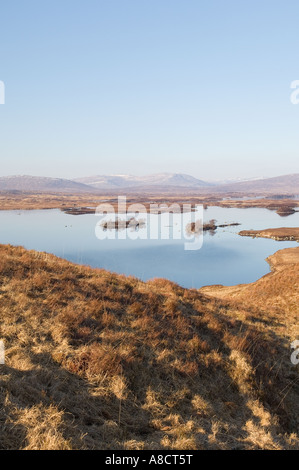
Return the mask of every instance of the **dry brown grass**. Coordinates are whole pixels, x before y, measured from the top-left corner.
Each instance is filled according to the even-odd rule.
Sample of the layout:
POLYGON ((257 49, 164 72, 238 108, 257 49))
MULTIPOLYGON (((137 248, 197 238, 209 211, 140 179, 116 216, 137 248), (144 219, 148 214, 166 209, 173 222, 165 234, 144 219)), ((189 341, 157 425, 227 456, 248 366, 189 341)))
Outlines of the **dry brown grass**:
MULTIPOLYGON (((194 205, 199 204, 203 204, 206 209, 209 206, 216 206, 228 208, 264 208, 277 211, 282 215, 288 210, 292 209, 297 210, 299 204, 299 200, 270 198, 269 194, 258 193, 266 198, 254 199, 249 199, 257 193, 240 192, 220 194, 213 192, 209 189, 195 191, 194 189, 184 190, 177 187, 175 194, 173 188, 164 191, 160 188, 153 188, 149 190, 144 189, 140 192, 131 192, 127 189, 125 190, 128 205, 136 203, 141 203, 149 210, 150 204, 154 203, 160 205, 184 204, 185 203, 194 205), (224 195, 226 199, 222 200, 224 195)), ((59 209, 64 210, 71 209, 71 213, 79 214, 91 212, 85 208, 95 208, 104 201, 112 205, 117 211, 118 201, 118 196, 124 194, 124 189, 120 190, 96 191, 93 193, 58 193, 14 191, 0 191, 0 210, 23 210, 46 209, 59 209)))
POLYGON ((258 237, 275 239, 276 240, 288 240, 299 241, 299 227, 283 227, 281 228, 271 228, 263 230, 244 230, 239 232, 239 235, 244 236, 258 237))
MULTIPOLYGON (((50 255, 8 246, 0 246, 0 338, 6 342, 6 364, 0 367, 0 448, 5 449, 274 449, 299 448, 298 429, 298 369, 291 364, 288 340, 273 311, 269 314, 257 304, 253 313, 251 304, 241 305, 239 299, 231 301, 211 298, 195 290, 184 289, 168 281, 159 279, 144 283, 132 277, 119 276, 108 272, 75 265, 50 255)), ((286 284, 294 285, 293 272, 286 284)), ((291 304, 286 304, 286 309, 292 310, 291 304)))

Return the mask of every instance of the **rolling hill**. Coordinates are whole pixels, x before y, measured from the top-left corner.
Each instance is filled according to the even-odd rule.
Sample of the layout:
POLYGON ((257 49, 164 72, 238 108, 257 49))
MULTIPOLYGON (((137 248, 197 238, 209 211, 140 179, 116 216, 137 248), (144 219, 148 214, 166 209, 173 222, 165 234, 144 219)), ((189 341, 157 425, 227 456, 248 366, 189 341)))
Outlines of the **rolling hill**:
POLYGON ((216 186, 213 188, 217 191, 226 192, 228 191, 233 192, 239 192, 274 193, 274 192, 278 193, 299 194, 299 173, 295 174, 292 174, 275 177, 252 180, 233 183, 229 183, 216 186))
POLYGON ((66 179, 45 177, 41 177, 24 175, 17 175, 13 176, 0 177, 0 191, 28 191, 32 192, 36 191, 49 192, 89 192, 94 189, 90 187, 81 183, 66 179))

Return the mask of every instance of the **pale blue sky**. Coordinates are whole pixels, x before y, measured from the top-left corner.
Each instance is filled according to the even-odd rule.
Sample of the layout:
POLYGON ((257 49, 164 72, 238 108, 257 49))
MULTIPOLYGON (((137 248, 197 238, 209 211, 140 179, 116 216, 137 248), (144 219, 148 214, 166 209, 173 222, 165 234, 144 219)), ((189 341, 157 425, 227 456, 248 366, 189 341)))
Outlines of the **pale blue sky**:
POLYGON ((207 180, 234 177, 271 176, 299 172, 299 106, 290 104, 291 82, 299 78, 299 2, 291 0, 44 0, 5 0, 0 4, 0 79, 6 84, 6 105, 0 105, 0 135, 1 175, 20 174, 72 177, 102 174, 130 173, 138 175, 159 172, 182 172, 207 180))

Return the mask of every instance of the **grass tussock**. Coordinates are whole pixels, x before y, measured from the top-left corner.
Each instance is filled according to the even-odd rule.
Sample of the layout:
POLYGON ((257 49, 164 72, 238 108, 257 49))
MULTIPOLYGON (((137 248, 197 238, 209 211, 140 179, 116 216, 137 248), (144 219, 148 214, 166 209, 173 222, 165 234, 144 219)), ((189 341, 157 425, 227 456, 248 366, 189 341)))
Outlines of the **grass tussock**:
MULTIPOLYGON (((5 341, 6 363, 0 366, 0 449, 276 449, 299 448, 298 429, 298 368, 290 363, 290 349, 276 309, 268 313, 253 300, 263 294, 269 300, 275 296, 270 283, 268 292, 255 286, 252 291, 252 302, 242 303, 240 299, 220 299, 209 297, 195 290, 187 290, 165 280, 158 279, 143 283, 137 279, 75 265, 50 255, 8 246, 0 246, 0 337, 5 341)), ((288 315, 293 304, 281 302, 279 306, 281 315, 288 315)), ((288 282, 294 283, 293 272, 288 282)))

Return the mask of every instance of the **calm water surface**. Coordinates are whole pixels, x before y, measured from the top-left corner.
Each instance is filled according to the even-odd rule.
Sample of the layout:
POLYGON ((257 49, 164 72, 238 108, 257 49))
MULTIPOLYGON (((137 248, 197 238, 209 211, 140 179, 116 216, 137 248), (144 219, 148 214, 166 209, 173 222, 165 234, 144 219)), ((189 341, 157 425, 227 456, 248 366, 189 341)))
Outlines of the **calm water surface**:
POLYGON ((73 216, 65 214, 58 210, 30 211, 0 211, 0 243, 5 244, 21 245, 26 248, 52 253, 73 262, 107 269, 114 272, 133 275, 145 280, 157 277, 167 278, 183 286, 199 288, 204 285, 215 284, 229 285, 252 282, 269 272, 269 265, 264 259, 279 249, 298 246, 297 242, 279 242, 272 240, 241 237, 237 234, 240 230, 299 226, 299 212, 283 218, 272 211, 257 208, 242 209, 211 207, 204 211, 204 223, 215 218, 218 224, 240 222, 241 226, 219 228, 214 235, 204 233, 202 249, 195 251, 184 251, 184 240, 151 240, 147 239, 99 240, 95 235, 95 227, 99 219, 94 215, 73 216))

